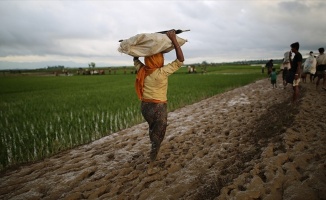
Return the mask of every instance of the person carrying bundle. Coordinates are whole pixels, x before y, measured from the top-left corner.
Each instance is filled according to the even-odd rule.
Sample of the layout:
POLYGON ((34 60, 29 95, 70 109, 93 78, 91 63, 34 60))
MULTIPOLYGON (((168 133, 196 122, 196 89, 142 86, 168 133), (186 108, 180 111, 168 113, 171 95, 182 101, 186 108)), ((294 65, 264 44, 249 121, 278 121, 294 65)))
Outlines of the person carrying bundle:
POLYGON ((183 65, 184 59, 183 52, 176 38, 176 34, 175 30, 169 30, 166 34, 171 41, 176 53, 176 59, 172 62, 164 66, 164 60, 163 53, 157 53, 153 55, 144 57, 144 65, 139 59, 139 57, 133 57, 134 65, 137 71, 135 86, 137 95, 141 102, 141 111, 144 118, 147 122, 149 126, 149 134, 151 145, 150 158, 151 162, 155 161, 166 132, 167 122, 167 99, 168 77, 176 71, 183 65))

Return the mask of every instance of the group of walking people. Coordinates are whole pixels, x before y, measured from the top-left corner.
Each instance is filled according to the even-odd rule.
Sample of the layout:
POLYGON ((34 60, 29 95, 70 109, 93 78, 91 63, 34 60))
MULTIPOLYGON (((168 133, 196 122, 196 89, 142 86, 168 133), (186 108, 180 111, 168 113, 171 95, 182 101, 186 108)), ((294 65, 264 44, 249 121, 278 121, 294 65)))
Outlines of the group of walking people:
POLYGON ((299 84, 302 78, 305 83, 306 76, 310 74, 310 81, 312 84, 317 77, 316 86, 317 91, 320 86, 320 82, 323 78, 323 83, 322 89, 326 90, 326 56, 324 53, 324 47, 318 48, 319 54, 318 56, 314 56, 313 51, 310 51, 309 56, 303 64, 302 54, 298 51, 300 46, 298 42, 294 42, 296 43, 291 44, 291 51, 285 52, 282 64, 280 68, 282 72, 282 76, 284 89, 288 83, 292 84, 294 93, 293 94, 293 99, 292 99, 294 103, 297 101, 299 93, 299 84), (294 53, 294 57, 292 59, 292 53, 294 53))
POLYGON ((306 60, 303 66, 303 77, 305 78, 306 75, 310 75, 310 82, 313 83, 314 83, 314 81, 317 77, 316 85, 316 89, 319 89, 320 85, 320 81, 323 79, 322 89, 326 90, 326 56, 324 53, 324 47, 323 49, 322 47, 318 49, 319 53, 319 55, 318 56, 314 56, 312 50, 309 54, 309 56, 306 60))
MULTIPOLYGON (((182 66, 184 61, 184 56, 181 48, 177 41, 175 29, 166 33, 171 42, 176 54, 176 59, 171 63, 164 65, 164 60, 163 53, 159 53, 144 57, 145 64, 140 61, 138 57, 133 57, 134 64, 137 71, 137 75, 135 85, 137 95, 141 102, 141 111, 144 118, 148 123, 149 127, 149 136, 151 144, 150 157, 151 164, 155 161, 165 134, 167 125, 167 96, 168 76, 172 74, 182 66)), ((310 79, 312 83, 317 77, 316 88, 319 88, 320 80, 323 79, 323 89, 326 90, 326 56, 324 53, 324 48, 319 48, 319 54, 316 59, 311 51, 304 64, 301 53, 299 51, 300 44, 296 42, 290 45, 291 50, 285 53, 281 68, 284 87, 289 83, 293 88, 292 102, 296 103, 298 99, 300 78, 302 74, 310 74, 310 79), (295 56, 292 58, 292 53, 295 56)), ((273 65, 273 60, 270 60, 266 65, 273 87, 276 87, 276 80, 277 74, 273 65)))

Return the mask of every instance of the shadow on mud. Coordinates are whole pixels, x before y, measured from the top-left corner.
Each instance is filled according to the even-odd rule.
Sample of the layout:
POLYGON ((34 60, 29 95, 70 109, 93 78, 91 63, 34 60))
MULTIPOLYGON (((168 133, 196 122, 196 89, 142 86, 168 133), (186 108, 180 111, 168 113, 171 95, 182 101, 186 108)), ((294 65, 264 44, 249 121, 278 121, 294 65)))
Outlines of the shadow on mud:
MULTIPOLYGON (((294 123, 295 115, 299 113, 300 102, 296 105, 291 105, 290 98, 284 102, 278 104, 274 104, 267 108, 266 112, 257 119, 254 124, 255 129, 253 129, 249 135, 250 139, 249 140, 253 147, 250 151, 244 152, 238 151, 236 158, 230 158, 228 162, 224 163, 224 166, 220 173, 215 175, 215 177, 210 177, 204 176, 200 178, 205 184, 201 187, 200 187, 195 199, 214 199, 219 196, 222 188, 231 184, 233 180, 243 173, 248 173, 254 168, 244 164, 250 161, 255 160, 259 161, 263 150, 270 143, 274 143, 274 153, 277 154, 282 153, 286 151, 283 141, 283 133, 294 123)), ((258 174, 263 181, 267 178, 263 174, 258 174)), ((238 190, 242 191, 247 190, 239 186, 238 190)), ((304 90, 301 90, 301 96, 304 96, 304 90)))

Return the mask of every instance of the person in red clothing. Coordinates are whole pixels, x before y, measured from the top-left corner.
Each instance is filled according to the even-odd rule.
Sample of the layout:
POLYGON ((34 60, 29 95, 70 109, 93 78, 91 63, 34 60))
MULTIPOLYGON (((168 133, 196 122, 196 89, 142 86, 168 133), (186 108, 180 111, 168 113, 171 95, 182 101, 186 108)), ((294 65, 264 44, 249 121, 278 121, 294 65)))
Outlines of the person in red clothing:
POLYGON ((177 41, 175 30, 171 30, 166 33, 173 45, 176 53, 176 60, 164 66, 164 60, 163 53, 158 53, 154 55, 145 57, 144 59, 145 65, 140 61, 138 57, 134 57, 134 64, 137 71, 137 74, 135 86, 137 95, 141 102, 141 111, 144 118, 148 123, 149 127, 149 135, 151 143, 150 160, 155 161, 166 132, 167 122, 167 98, 168 76, 172 74, 176 71, 183 65, 184 57, 182 50, 177 41))

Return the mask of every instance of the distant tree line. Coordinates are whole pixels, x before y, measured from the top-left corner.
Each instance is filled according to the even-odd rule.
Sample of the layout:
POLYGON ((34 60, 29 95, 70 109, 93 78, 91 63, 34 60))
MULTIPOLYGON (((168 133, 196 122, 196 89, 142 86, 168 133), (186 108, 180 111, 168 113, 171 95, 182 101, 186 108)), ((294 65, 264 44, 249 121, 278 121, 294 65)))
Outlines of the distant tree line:
MULTIPOLYGON (((203 66, 217 66, 221 64, 237 64, 244 65, 261 64, 265 64, 270 60, 261 59, 259 60, 247 60, 228 62, 223 62, 215 63, 213 62, 209 63, 206 61, 202 61, 202 63, 198 63, 188 64, 190 66, 198 66, 196 67, 203 66)), ((282 63, 282 59, 273 59, 273 63, 276 64, 280 64, 282 63)))
MULTIPOLYGON (((242 64, 246 65, 257 64, 265 64, 271 59, 266 60, 260 59, 262 60, 251 60, 245 61, 247 60, 243 61, 235 61, 231 63, 233 64, 242 64)), ((280 64, 282 63, 282 59, 273 59, 273 63, 276 64, 280 64)))
MULTIPOLYGON (((230 62, 214 63, 210 63, 210 65, 227 64, 237 64, 244 65, 261 64, 265 64, 271 59, 265 60, 267 59, 261 59, 259 60, 248 60, 236 61, 230 62)), ((273 59, 273 63, 276 64, 280 64, 282 63, 282 59, 276 59, 270 58, 273 59)), ((206 65, 208 63, 206 62, 205 61, 201 64, 205 64, 203 63, 205 62, 206 65)))
POLYGON ((47 66, 47 69, 50 70, 61 70, 65 68, 63 65, 58 65, 56 66, 47 66))

